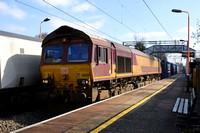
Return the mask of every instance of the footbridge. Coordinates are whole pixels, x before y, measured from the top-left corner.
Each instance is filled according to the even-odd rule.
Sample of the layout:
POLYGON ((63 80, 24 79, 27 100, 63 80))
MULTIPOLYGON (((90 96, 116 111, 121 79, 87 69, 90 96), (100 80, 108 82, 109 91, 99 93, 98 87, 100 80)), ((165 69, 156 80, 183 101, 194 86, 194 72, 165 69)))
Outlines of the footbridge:
MULTIPOLYGON (((122 43, 126 46, 133 46, 138 42, 140 42, 144 44, 145 45, 153 45, 147 48, 147 49, 142 52, 144 52, 151 55, 151 54, 156 53, 187 53, 188 47, 187 49, 187 44, 184 44, 188 42, 187 41, 181 40, 168 40, 166 41, 129 41, 122 43)), ((195 50, 191 48, 190 49, 190 53, 194 53, 192 54, 195 55, 195 50)))

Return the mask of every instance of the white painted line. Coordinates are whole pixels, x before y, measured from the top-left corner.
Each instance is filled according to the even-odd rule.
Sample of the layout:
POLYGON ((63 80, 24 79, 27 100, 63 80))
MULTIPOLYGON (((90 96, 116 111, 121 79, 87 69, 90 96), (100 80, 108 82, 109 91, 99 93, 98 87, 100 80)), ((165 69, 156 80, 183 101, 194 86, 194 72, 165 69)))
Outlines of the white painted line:
POLYGON ((184 110, 183 114, 184 112, 184 114, 188 114, 188 99, 185 99, 184 110))
POLYGON ((184 98, 181 98, 181 101, 179 106, 178 113, 182 113, 183 110, 184 98))
POLYGON ((173 112, 177 112, 178 107, 180 100, 180 98, 177 98, 176 102, 173 108, 173 112))

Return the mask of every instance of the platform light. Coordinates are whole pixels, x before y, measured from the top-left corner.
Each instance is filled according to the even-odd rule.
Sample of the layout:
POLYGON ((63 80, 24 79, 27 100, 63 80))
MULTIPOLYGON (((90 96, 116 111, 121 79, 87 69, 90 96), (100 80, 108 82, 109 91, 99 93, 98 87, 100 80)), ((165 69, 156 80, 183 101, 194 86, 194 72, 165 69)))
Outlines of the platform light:
POLYGON ((189 64, 190 50, 189 46, 190 32, 190 17, 189 12, 180 10, 178 9, 172 9, 172 12, 177 13, 183 13, 181 12, 189 14, 188 15, 188 45, 187 43, 188 47, 187 58, 187 78, 188 82, 187 80, 188 83, 187 92, 189 92, 189 64))
POLYGON ((45 18, 40 24, 40 38, 42 38, 42 27, 41 26, 43 22, 46 22, 50 20, 50 18, 45 18))

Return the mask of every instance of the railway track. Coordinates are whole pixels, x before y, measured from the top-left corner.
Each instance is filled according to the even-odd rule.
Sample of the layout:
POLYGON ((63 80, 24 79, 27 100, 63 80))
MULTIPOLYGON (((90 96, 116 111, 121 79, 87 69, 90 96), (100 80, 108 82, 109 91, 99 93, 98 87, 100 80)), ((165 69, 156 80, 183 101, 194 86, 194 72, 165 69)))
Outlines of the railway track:
POLYGON ((50 113, 46 110, 45 109, 41 103, 35 99, 35 95, 38 90, 37 87, 20 87, 22 88, 1 89, 0 92, 0 133, 7 133, 12 131, 29 125, 50 118, 54 116, 54 115, 50 113))
MULTIPOLYGON (((0 133, 7 133, 18 129, 47 119, 62 114, 76 109, 87 105, 91 103, 87 102, 81 103, 72 103, 66 107, 66 105, 64 108, 64 105, 61 105, 62 107, 61 108, 59 103, 56 103, 50 104, 50 108, 49 109, 46 105, 48 101, 43 102, 39 101, 36 99, 34 99, 35 97, 30 97, 27 99, 31 99, 32 98, 32 100, 29 101, 28 102, 26 98, 25 101, 21 101, 21 103, 17 103, 16 105, 16 102, 12 103, 10 103, 6 106, 3 106, 2 110, 0 110, 0 133)), ((131 90, 128 87, 126 90, 125 88, 123 93, 124 93, 131 90)))
POLYGON ((41 108, 36 108, 34 109, 29 109, 25 111, 13 111, 15 110, 14 108, 11 112, 7 113, 4 112, 3 115, 1 112, 0 119, 0 133, 7 133, 18 129, 24 127, 41 121, 50 118, 54 116, 45 110, 41 108))
POLYGON ((33 124, 56 116, 81 107, 87 105, 88 103, 81 104, 77 104, 73 106, 68 106, 70 107, 66 110, 62 110, 55 112, 56 111, 51 111, 44 106, 44 103, 40 103, 40 105, 37 101, 36 103, 32 103, 26 104, 17 105, 10 107, 4 107, 4 109, 0 111, 0 133, 8 133, 10 132, 33 124))
POLYGON ((88 104, 89 103, 80 104, 76 104, 73 106, 71 105, 66 108, 57 108, 57 110, 50 110, 53 108, 47 108, 49 107, 45 106, 47 101, 43 101, 37 100, 35 96, 30 95, 27 91, 22 91, 17 95, 16 96, 16 92, 9 90, 11 91, 6 90, 5 92, 1 91, 1 95, 0 114, 0 133, 8 133, 10 132, 21 128, 53 117, 72 110, 79 108, 88 104))

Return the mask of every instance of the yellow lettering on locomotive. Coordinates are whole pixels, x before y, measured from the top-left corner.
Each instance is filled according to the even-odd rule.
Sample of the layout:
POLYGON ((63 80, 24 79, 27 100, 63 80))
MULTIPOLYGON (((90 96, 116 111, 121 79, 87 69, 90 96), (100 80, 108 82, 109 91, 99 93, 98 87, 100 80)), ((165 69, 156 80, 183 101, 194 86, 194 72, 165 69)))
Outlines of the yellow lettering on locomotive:
POLYGON ((84 73, 83 72, 82 77, 89 77, 89 73, 84 73))
POLYGON ((81 79, 81 72, 78 72, 77 74, 77 78, 80 79, 81 79))

